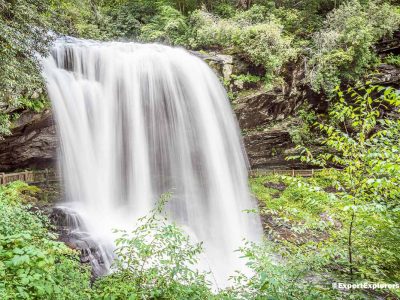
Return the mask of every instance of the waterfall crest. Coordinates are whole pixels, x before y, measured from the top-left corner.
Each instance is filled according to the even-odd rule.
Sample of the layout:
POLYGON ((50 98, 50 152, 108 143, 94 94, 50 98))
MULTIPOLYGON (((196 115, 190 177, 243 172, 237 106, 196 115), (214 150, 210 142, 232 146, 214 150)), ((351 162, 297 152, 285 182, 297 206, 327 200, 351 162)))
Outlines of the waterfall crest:
POLYGON ((261 234, 259 218, 243 211, 256 208, 256 203, 251 199, 247 182, 247 160, 242 144, 238 125, 225 92, 217 77, 203 61, 184 50, 155 44, 124 43, 112 42, 103 43, 71 39, 56 42, 50 56, 43 61, 43 72, 53 107, 61 145, 60 160, 66 195, 65 204, 75 208, 81 216, 88 232, 104 244, 112 245, 113 237, 110 229, 117 228, 128 229, 135 224, 135 220, 153 208, 162 193, 171 192, 172 196, 166 208, 172 220, 181 225, 198 241, 203 241, 208 264, 220 285, 241 265, 234 252, 244 239, 257 240, 261 234))

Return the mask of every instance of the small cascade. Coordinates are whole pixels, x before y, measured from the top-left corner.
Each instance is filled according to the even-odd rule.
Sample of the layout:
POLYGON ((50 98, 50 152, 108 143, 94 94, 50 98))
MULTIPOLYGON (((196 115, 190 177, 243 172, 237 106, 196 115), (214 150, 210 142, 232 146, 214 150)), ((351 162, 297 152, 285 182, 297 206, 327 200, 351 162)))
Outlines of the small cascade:
POLYGON ((59 235, 59 240, 63 242, 71 248, 79 251, 81 263, 89 263, 91 266, 93 279, 108 273, 113 259, 113 253, 106 250, 102 244, 103 240, 94 240, 90 233, 86 231, 86 227, 82 218, 76 211, 67 206, 56 206, 52 211, 50 218, 52 222, 56 227, 56 230, 59 235))

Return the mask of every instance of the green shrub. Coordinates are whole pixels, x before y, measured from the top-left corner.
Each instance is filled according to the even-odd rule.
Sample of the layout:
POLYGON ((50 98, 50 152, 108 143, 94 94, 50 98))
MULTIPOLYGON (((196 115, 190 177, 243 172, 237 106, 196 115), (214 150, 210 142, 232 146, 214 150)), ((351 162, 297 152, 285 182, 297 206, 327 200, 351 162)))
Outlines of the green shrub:
POLYGON ((116 241, 116 259, 114 263, 114 273, 99 280, 94 287, 102 298, 113 299, 207 299, 212 295, 209 288, 209 283, 205 280, 205 275, 195 270, 198 255, 202 252, 202 244, 192 244, 188 236, 174 224, 169 223, 166 217, 161 214, 168 195, 164 195, 158 207, 147 216, 140 219, 138 227, 130 233, 123 231, 116 231, 121 235, 116 241))
POLYGON ((332 11, 324 22, 325 28, 314 35, 314 46, 311 58, 308 65, 308 78, 314 90, 318 91, 322 90, 329 93, 333 91, 334 87, 340 84, 342 80, 348 81, 355 81, 367 72, 378 60, 372 46, 382 38, 391 34, 395 30, 399 28, 400 22, 400 13, 394 7, 387 3, 380 1, 371 0, 364 3, 357 0, 352 0, 342 4, 339 8, 332 11))
POLYGON ((346 267, 351 278, 366 278, 373 281, 398 282, 400 278, 400 256, 394 245, 400 244, 400 201, 400 154, 398 142, 400 135, 400 121, 382 112, 390 108, 396 111, 400 106, 400 94, 392 88, 388 88, 373 86, 367 86, 356 89, 349 88, 346 93, 338 90, 338 99, 329 112, 329 121, 316 123, 316 127, 323 137, 327 150, 323 153, 315 153, 304 147, 299 147, 304 155, 300 156, 303 161, 323 167, 327 167, 333 164, 341 168, 339 175, 332 182, 336 189, 338 198, 337 207, 341 209, 346 230, 340 239, 348 248, 348 262, 346 267))
POLYGON ((291 126, 289 132, 292 142, 297 145, 306 145, 304 144, 310 145, 314 144, 318 141, 318 137, 313 133, 311 129, 313 124, 317 121, 317 116, 311 105, 305 103, 300 107, 296 113, 297 118, 295 124, 291 126))
POLYGON ((194 48, 216 48, 214 47, 233 48, 232 51, 241 53, 250 61, 255 65, 264 67, 265 71, 265 76, 270 83, 277 75, 284 64, 295 57, 297 52, 291 45, 291 38, 282 34, 282 26, 274 19, 268 20, 256 10, 243 13, 231 19, 222 19, 203 11, 198 10, 193 13, 190 20, 192 29, 191 35, 189 41, 189 45, 194 48), (264 23, 256 23, 262 21, 264 23))
POLYGON ((140 39, 147 42, 163 42, 174 45, 181 45, 186 43, 186 34, 188 27, 186 22, 186 18, 177 10, 170 6, 165 6, 159 7, 159 12, 155 15, 149 23, 141 27, 140 32, 140 39))
MULTIPOLYGON (((40 74, 40 65, 38 59, 38 55, 46 55, 52 38, 48 33, 50 26, 45 15, 49 13, 49 4, 44 1, 38 1, 23 0, 19 1, 0 1, 0 70, 0 114, 18 109, 25 108, 23 99, 31 100, 32 96, 42 90, 44 86, 42 78, 40 74)), ((0 136, 10 133, 9 129, 10 125, 10 118, 3 115, 0 118, 0 136)))
MULTIPOLYGON (((235 285, 231 292, 234 299, 286 299, 291 300, 310 299, 341 299, 339 292, 331 287, 330 279, 325 276, 326 268, 332 256, 328 248, 321 251, 314 245, 308 245, 294 249, 275 244, 269 241, 266 241, 260 245, 248 244, 240 250, 249 261, 248 264, 255 274, 253 277, 249 278, 239 273, 234 277, 235 285)), ((337 251, 335 255, 340 255, 337 251)))
POLYGON ((387 56, 386 56, 384 60, 385 63, 398 67, 400 67, 400 55, 395 55, 391 54, 387 56))
POLYGON ((236 13, 236 12, 235 8, 231 5, 227 3, 221 3, 217 5, 214 8, 213 12, 218 16, 224 18, 229 18, 233 17, 236 13))
POLYGON ((10 135, 11 133, 10 126, 11 128, 11 123, 10 116, 9 114, 1 113, 0 114, 0 140, 4 137, 2 136, 10 135))
POLYGON ((89 0, 60 0, 56 1, 52 0, 48 0, 46 4, 49 6, 50 12, 46 15, 53 30, 59 33, 76 37, 101 40, 109 37, 112 32, 110 27, 104 28, 110 22, 110 18, 104 14, 103 15, 93 1, 89 0))
POLYGON ((20 182, 15 182, 5 187, 0 187, 0 299, 84 299, 88 297, 89 281, 90 272, 81 266, 76 252, 68 248, 62 243, 55 241, 56 236, 48 231, 49 224, 47 218, 37 213, 30 212, 28 206, 24 206, 21 201, 28 201, 36 190, 20 182))

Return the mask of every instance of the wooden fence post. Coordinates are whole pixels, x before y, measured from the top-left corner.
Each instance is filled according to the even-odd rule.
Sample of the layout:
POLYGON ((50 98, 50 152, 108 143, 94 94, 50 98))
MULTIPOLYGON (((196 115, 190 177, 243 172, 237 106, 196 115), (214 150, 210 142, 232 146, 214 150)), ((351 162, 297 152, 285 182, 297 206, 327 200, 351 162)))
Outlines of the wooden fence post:
POLYGON ((296 170, 292 169, 292 177, 295 177, 295 171, 296 170))
POLYGON ((4 184, 4 177, 5 173, 0 173, 0 183, 1 185, 4 184))
POLYGON ((46 185, 48 185, 49 179, 49 172, 47 168, 45 170, 45 181, 46 185))

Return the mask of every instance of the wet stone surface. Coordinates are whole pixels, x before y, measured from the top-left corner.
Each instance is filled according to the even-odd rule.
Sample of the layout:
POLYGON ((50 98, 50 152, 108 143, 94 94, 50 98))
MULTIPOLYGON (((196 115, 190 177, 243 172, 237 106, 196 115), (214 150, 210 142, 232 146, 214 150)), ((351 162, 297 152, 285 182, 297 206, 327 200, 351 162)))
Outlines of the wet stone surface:
POLYGON ((95 242, 85 230, 84 225, 79 215, 74 211, 64 207, 54 207, 49 217, 52 223, 56 226, 56 230, 59 235, 59 240, 64 243, 70 248, 79 251, 81 263, 87 263, 91 265, 92 271, 92 277, 96 278, 107 273, 108 269, 101 246, 96 241, 95 242))

